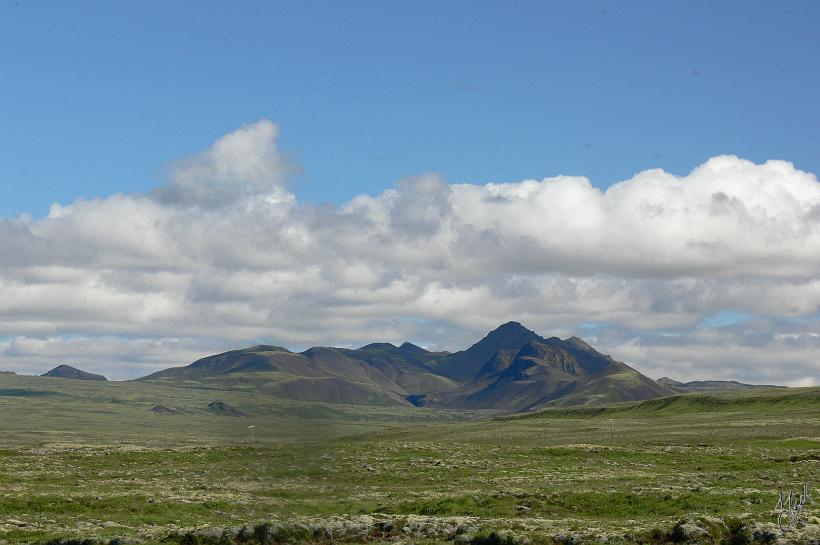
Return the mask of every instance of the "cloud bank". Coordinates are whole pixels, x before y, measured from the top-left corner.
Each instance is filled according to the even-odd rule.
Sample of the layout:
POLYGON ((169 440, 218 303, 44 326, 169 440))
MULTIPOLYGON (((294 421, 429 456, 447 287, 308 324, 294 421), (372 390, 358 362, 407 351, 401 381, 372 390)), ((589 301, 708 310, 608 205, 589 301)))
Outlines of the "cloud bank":
POLYGON ((46 218, 0 218, 0 368, 37 372, 69 360, 116 378, 137 376, 165 366, 185 364, 199 356, 260 341, 292 347, 409 340, 442 350, 463 348, 500 323, 515 319, 546 335, 578 335, 656 378, 664 373, 678 379, 719 378, 798 384, 820 383, 820 182, 784 160, 756 164, 730 155, 712 158, 682 178, 658 169, 644 171, 603 191, 581 176, 564 176, 499 184, 449 184, 434 173, 403 180, 377 196, 361 195, 339 206, 300 205, 284 185, 294 167, 277 147, 278 127, 265 119, 218 139, 209 150, 173 165, 166 183, 147 194, 129 194, 52 206, 46 218), (729 311, 736 317, 729 324, 711 319, 729 311))

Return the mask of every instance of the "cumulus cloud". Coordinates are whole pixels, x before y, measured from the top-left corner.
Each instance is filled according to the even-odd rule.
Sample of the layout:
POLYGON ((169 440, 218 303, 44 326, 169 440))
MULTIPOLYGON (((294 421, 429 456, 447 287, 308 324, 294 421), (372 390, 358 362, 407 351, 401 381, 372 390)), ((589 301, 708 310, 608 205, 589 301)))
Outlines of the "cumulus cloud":
POLYGON ((662 376, 679 377, 683 380, 720 380, 728 377, 739 378, 753 383, 795 386, 820 386, 820 364, 815 357, 820 349, 820 324, 816 318, 800 324, 781 323, 768 319, 754 319, 733 327, 701 328, 693 331, 659 334, 646 334, 613 343, 609 348, 613 353, 632 362, 644 372, 656 378, 662 376))
POLYGON ((114 336, 99 336, 49 337, 37 338, 21 336, 5 341, 0 341, 0 359, 7 367, 20 369, 33 373, 41 373, 62 364, 69 364, 90 372, 102 374, 112 381, 131 378, 177 365, 181 361, 193 361, 205 355, 231 349, 229 345, 207 339, 173 338, 151 339, 126 339, 114 336))
MULTIPOLYGON (((579 334, 653 376, 664 374, 683 379, 716 377, 770 382, 765 362, 781 362, 787 369, 781 382, 805 383, 820 376, 814 343, 795 343, 785 334, 811 340, 820 330, 816 317, 820 306, 820 182, 783 160, 757 164, 732 156, 714 157, 684 177, 653 169, 600 191, 585 177, 562 176, 500 184, 449 184, 434 173, 404 180, 379 195, 362 195, 338 206, 299 205, 283 184, 291 166, 277 147, 278 127, 265 119, 220 138, 209 150, 175 165, 167 183, 146 195, 120 195, 53 206, 47 217, 0 220, 0 335, 17 342, 50 339, 51 346, 62 346, 58 339, 105 339, 108 356, 97 355, 98 367, 124 368, 131 377, 177 357, 175 364, 185 364, 194 351, 150 351, 153 359, 128 363, 133 346, 182 338, 205 347, 239 346, 262 341, 297 348, 315 345, 351 345, 378 340, 397 342, 408 340, 443 349, 463 348, 500 323, 514 318, 547 335, 579 334), (762 318, 753 343, 736 329, 704 325, 704 318, 727 309, 762 318)), ((0 353, 0 367, 39 370, 50 360, 21 350, 0 353)))
POLYGON ((172 166, 167 183, 154 191, 154 196, 161 202, 192 206, 220 207, 245 197, 257 195, 279 198, 289 197, 282 189, 288 173, 295 168, 277 147, 279 128, 268 120, 264 119, 256 123, 247 125, 219 139, 205 152, 178 162, 172 166))

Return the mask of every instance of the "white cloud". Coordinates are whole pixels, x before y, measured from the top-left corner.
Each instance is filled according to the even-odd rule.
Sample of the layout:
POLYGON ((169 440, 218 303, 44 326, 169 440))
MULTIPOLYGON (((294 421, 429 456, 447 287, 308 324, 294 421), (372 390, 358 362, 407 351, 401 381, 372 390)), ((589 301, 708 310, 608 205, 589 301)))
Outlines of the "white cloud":
POLYGON ((809 328, 820 329, 820 321, 815 319, 799 323, 777 323, 770 320, 755 320, 731 327, 717 328, 705 328, 676 335, 645 335, 614 343, 606 348, 620 357, 634 364, 638 369, 655 378, 666 376, 680 380, 737 380, 760 384, 770 384, 794 386, 820 386, 820 364, 816 356, 820 348, 820 336, 809 328))
POLYGON ((178 162, 172 167, 167 184, 156 189, 154 195, 163 202, 185 205, 196 205, 206 207, 220 207, 251 195, 263 195, 279 200, 289 197, 282 189, 287 173, 295 169, 277 147, 279 128, 268 120, 264 119, 254 124, 247 125, 217 140, 210 149, 198 155, 178 162))
MULTIPOLYGON (((765 361, 802 362, 786 371, 785 380, 803 382, 820 374, 809 343, 796 346, 774 336, 812 333, 771 328, 762 330, 763 344, 704 343, 703 318, 727 309, 759 316, 795 318, 799 324, 820 311, 820 182, 783 160, 758 165, 732 156, 715 157, 683 177, 652 169, 601 192, 585 178, 565 176, 503 184, 448 184, 432 173, 406 180, 377 196, 363 195, 337 207, 300 206, 283 185, 290 166, 277 146, 278 128, 266 119, 220 138, 208 151, 175 165, 168 183, 148 195, 123 195, 53 206, 48 217, 0 220, 0 336, 18 339, 42 339, 103 338, 110 354, 96 357, 97 368, 119 369, 134 343, 163 343, 168 338, 185 338, 206 346, 240 346, 261 340, 292 347, 411 339, 449 350, 464 347, 501 322, 516 319, 546 335, 584 334, 583 323, 599 324, 595 338, 618 358, 681 378, 697 378, 718 371, 739 379, 765 379, 765 361), (674 329, 675 337, 657 335, 674 329), (657 342, 675 338, 674 346, 657 342)), ((47 360, 25 351, 0 358, 0 366, 41 365, 47 360)), ((126 364, 130 376, 154 368, 148 360, 126 364)), ((169 360, 153 350, 155 364, 169 360)))
POLYGON ((99 336, 47 337, 35 338, 20 336, 4 342, 0 341, 0 368, 11 368, 29 374, 41 374, 61 364, 68 364, 90 372, 102 374, 111 380, 127 379, 174 366, 185 365, 202 357, 234 348, 227 344, 201 339, 179 338, 143 339, 126 339, 119 337, 99 336))

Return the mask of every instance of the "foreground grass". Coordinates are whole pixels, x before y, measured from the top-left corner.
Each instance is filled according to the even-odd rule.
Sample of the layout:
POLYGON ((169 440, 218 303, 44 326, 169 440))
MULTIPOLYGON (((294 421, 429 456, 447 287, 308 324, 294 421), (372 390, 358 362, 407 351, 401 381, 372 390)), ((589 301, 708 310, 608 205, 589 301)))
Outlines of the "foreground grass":
MULTIPOLYGON (((820 482, 820 401, 817 390, 723 396, 720 403, 689 395, 670 401, 618 406, 605 410, 551 410, 528 416, 489 421, 458 420, 453 414, 344 408, 331 418, 285 417, 281 407, 238 395, 231 401, 255 413, 249 420, 200 414, 201 392, 172 392, 188 414, 165 416, 143 413, 160 393, 126 390, 117 406, 138 416, 124 440, 117 440, 129 423, 114 424, 96 401, 67 401, 57 431, 49 427, 50 414, 31 412, 24 423, 38 425, 46 440, 4 419, 0 425, 13 440, 0 449, 0 539, 8 544, 70 537, 99 539, 128 536, 150 541, 177 535, 184 542, 220 541, 220 532, 191 535, 188 530, 204 527, 229 528, 278 520, 277 531, 267 530, 267 541, 282 542, 319 535, 319 541, 468 541, 477 545, 501 545, 507 530, 534 541, 659 542, 672 539, 676 522, 690 512, 720 522, 731 540, 728 520, 771 524, 777 491, 820 482), (251 448, 246 437, 250 421, 259 427, 258 442, 251 448), (77 415, 85 415, 82 425, 68 421, 77 415), (143 430, 142 441, 133 430, 143 430)), ((34 403, 53 402, 48 396, 33 396, 34 403)))

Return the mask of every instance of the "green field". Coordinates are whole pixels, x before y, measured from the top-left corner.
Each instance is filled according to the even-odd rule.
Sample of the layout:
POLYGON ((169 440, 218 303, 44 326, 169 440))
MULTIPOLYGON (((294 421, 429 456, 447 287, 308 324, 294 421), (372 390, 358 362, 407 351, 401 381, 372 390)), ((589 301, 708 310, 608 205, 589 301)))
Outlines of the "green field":
POLYGON ((820 392, 818 388, 688 395, 598 408, 555 409, 533 414, 493 419, 488 413, 447 412, 424 409, 327 405, 279 400, 248 390, 220 389, 197 384, 101 383, 0 375, 0 544, 61 539, 197 543, 384 542, 492 545, 538 543, 657 543, 695 541, 710 543, 819 543, 818 500, 807 506, 803 526, 783 536, 773 526, 777 490, 797 490, 802 483, 820 484, 820 392), (209 413, 207 403, 222 400, 249 414, 246 418, 209 413), (179 414, 163 415, 150 412, 157 403, 178 410, 179 414), (252 446, 248 426, 255 426, 252 446))

